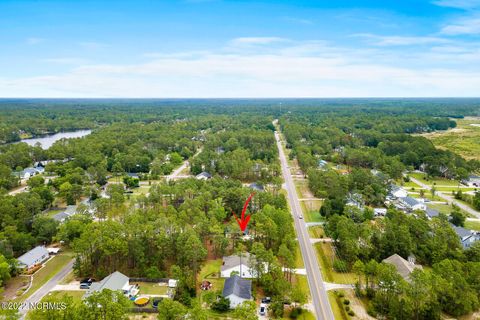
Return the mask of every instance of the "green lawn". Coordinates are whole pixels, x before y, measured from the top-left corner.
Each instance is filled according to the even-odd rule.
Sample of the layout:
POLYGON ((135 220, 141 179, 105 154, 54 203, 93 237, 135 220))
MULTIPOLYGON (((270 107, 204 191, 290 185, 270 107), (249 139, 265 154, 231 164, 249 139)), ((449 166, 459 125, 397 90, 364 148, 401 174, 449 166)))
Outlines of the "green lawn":
POLYGON ((218 259, 212 260, 207 261, 200 271, 197 280, 198 285, 197 292, 197 296, 201 304, 203 301, 203 295, 209 291, 200 290, 200 285, 202 280, 207 280, 212 283, 212 291, 218 291, 223 289, 225 279, 220 278, 220 271, 222 263, 222 259, 218 259))
POLYGON ((469 220, 465 221, 465 227, 466 229, 480 231, 480 221, 467 221, 469 220))
POLYGON ((434 185, 439 186, 446 186, 450 187, 454 186, 455 187, 459 185, 459 182, 456 180, 451 180, 437 177, 435 178, 428 178, 428 180, 426 180, 426 176, 424 173, 420 173, 414 172, 416 173, 409 173, 408 175, 420 181, 421 182, 430 186, 434 185))
MULTIPOLYGON (((68 291, 52 291, 49 293, 48 293, 46 297, 57 299, 59 299, 63 296, 65 295, 69 296, 73 298, 74 302, 81 302, 82 300, 82 298, 85 293, 85 291, 79 290, 72 290, 68 291)), ((44 301, 45 301, 45 297, 41 300, 44 301)))
POLYGON ((328 298, 330 302, 334 316, 334 320, 348 320, 350 319, 348 315, 346 313, 340 300, 333 291, 329 291, 328 294, 328 298))
POLYGON ((139 292, 140 295, 144 294, 153 295, 166 295, 168 291, 168 286, 164 285, 162 286, 157 283, 145 282, 136 282, 134 283, 138 283, 139 287, 140 287, 139 292))
POLYGON ((299 245, 296 246, 295 259, 295 264, 296 268, 304 268, 304 264, 300 249, 299 245))
POLYGON ((336 272, 333 268, 332 264, 335 257, 332 247, 332 243, 316 243, 314 246, 316 250, 318 260, 321 266, 321 270, 325 281, 329 282, 347 284, 354 284, 357 280, 357 276, 353 273, 349 272, 343 273, 336 272))
POLYGON ((309 227, 308 229, 310 236, 310 237, 315 238, 320 238, 325 237, 325 233, 323 227, 321 226, 311 226, 313 227, 309 227))
POLYGON ((44 267, 37 271, 33 276, 33 282, 31 288, 22 296, 14 300, 23 301, 36 291, 56 274, 71 260, 73 259, 73 253, 69 251, 64 252, 60 253, 51 259, 46 263, 44 267))

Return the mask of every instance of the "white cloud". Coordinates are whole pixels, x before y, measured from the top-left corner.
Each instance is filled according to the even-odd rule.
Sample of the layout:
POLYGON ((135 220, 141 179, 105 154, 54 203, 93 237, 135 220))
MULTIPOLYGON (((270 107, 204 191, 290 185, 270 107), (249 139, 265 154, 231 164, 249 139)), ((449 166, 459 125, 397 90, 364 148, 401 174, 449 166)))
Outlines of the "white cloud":
POLYGON ((231 46, 232 45, 267 45, 269 44, 283 42, 288 41, 287 39, 278 37, 239 37, 241 38, 236 38, 230 41, 231 46))
POLYGON ((468 17, 460 19, 450 24, 445 26, 441 29, 441 33, 447 35, 476 35, 480 34, 480 16, 476 15, 477 16, 468 17))
POLYGON ((292 23, 306 25, 312 25, 314 24, 312 20, 302 18, 292 17, 283 17, 283 20, 292 23))
POLYGON ((432 3, 438 6, 449 7, 467 10, 476 8, 480 7, 480 0, 436 0, 438 1, 433 1, 432 3))
POLYGON ((31 37, 26 39, 26 43, 30 45, 35 45, 43 42, 47 40, 43 38, 33 37, 31 37))
MULTIPOLYGON (((330 46, 322 41, 295 42, 282 40, 283 47, 278 50, 270 50, 260 45, 254 52, 240 48, 236 51, 222 49, 214 51, 172 53, 152 55, 146 63, 126 64, 94 64, 77 67, 63 74, 21 78, 0 78, 0 96, 7 97, 163 97, 327 97, 448 96, 477 96, 480 85, 480 68, 470 63, 449 68, 444 64, 430 65, 430 55, 435 54, 453 60, 458 53, 448 48, 431 53, 409 57, 409 63, 402 63, 403 57, 397 52, 388 52, 378 49, 355 50, 330 46)), ((247 43, 259 43, 248 39, 247 43)))
POLYGON ((351 36, 359 37, 367 39, 371 43, 378 46, 401 46, 424 45, 444 43, 448 43, 452 41, 451 40, 439 37, 419 36, 382 36, 371 34, 362 33, 364 34, 355 34, 351 36))
POLYGON ((43 59, 42 61, 44 62, 57 64, 66 65, 75 65, 84 64, 88 62, 88 60, 82 58, 68 57, 59 57, 57 58, 51 58, 43 59))

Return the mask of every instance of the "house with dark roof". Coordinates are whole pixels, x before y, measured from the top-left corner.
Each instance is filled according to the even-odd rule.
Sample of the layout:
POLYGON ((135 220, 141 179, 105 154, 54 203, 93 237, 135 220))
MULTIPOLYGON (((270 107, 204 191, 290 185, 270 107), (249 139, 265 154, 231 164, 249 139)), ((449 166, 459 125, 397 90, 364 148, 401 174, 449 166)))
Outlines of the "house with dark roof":
POLYGON ((100 292, 105 289, 108 289, 114 291, 121 291, 125 296, 130 297, 135 296, 139 291, 136 285, 129 285, 129 278, 125 275, 117 271, 114 272, 103 279, 99 282, 93 282, 90 287, 85 294, 84 297, 85 298, 89 296, 95 292, 100 292))
POLYGON ((472 246, 476 241, 480 241, 480 232, 478 232, 466 229, 458 226, 452 225, 452 227, 457 234, 460 239, 463 248, 466 249, 472 246))
POLYGON ((253 300, 252 294, 251 292, 252 284, 251 280, 243 279, 236 275, 234 275, 227 279, 226 278, 222 294, 222 296, 230 300, 230 308, 233 309, 244 302, 244 301, 253 300))
POLYGON ((17 258, 19 265, 18 267, 21 269, 29 269, 48 260, 49 256, 49 253, 45 246, 38 246, 27 252, 21 256, 17 258))
POLYGON ((416 265, 415 263, 415 259, 412 255, 408 257, 408 261, 404 259, 404 258, 397 254, 395 254, 381 261, 387 263, 393 265, 402 278, 407 281, 410 281, 410 274, 416 269, 422 269, 422 265, 416 265))
POLYGON ((252 183, 249 185, 249 189, 250 188, 256 191, 260 191, 261 192, 265 190, 264 186, 260 184, 256 183, 252 183))

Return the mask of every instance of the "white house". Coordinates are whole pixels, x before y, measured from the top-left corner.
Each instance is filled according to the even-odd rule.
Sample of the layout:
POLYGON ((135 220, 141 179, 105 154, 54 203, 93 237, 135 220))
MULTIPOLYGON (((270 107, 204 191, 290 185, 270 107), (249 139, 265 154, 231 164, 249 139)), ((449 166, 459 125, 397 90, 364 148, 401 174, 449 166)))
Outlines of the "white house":
POLYGON ((457 234, 460 239, 462 245, 464 249, 466 249, 473 245, 476 241, 480 241, 480 233, 478 232, 473 231, 465 229, 465 228, 452 225, 452 226, 454 230, 457 234))
POLYGON ((222 296, 230 300, 230 308, 233 309, 244 302, 244 301, 253 300, 251 292, 251 284, 252 286, 251 280, 243 279, 237 275, 233 275, 233 276, 225 280, 224 289, 223 287, 222 296))
POLYGON ((196 179, 199 180, 207 180, 212 178, 212 175, 210 173, 203 171, 205 172, 202 172, 196 176, 196 179))
POLYGON ((252 257, 249 253, 242 253, 242 256, 234 255, 228 256, 223 258, 223 262, 221 268, 221 278, 229 278, 232 274, 232 273, 240 275, 243 278, 255 278, 255 271, 251 265, 252 257))
POLYGON ((47 260, 49 257, 49 253, 45 246, 38 246, 27 252, 18 258, 17 259, 19 263, 19 268, 24 269, 29 269, 33 267, 38 264, 40 264, 47 260))
POLYGON ((385 216, 387 212, 387 209, 385 208, 374 208, 374 216, 378 217, 379 216, 385 216))
POLYGON ((407 196, 408 197, 404 197, 398 198, 398 208, 403 209, 407 211, 414 211, 418 210, 425 211, 427 208, 426 204, 417 200, 414 198, 407 196))
POLYGON ((392 184, 390 187, 389 197, 396 199, 397 198, 404 198, 408 196, 408 192, 403 188, 392 184))
POLYGON ((103 279, 99 282, 93 282, 90 287, 85 294, 84 298, 90 295, 95 292, 100 292, 105 289, 108 289, 114 291, 121 291, 125 296, 130 297, 135 296, 139 291, 137 285, 130 285, 129 278, 125 275, 117 271, 114 272, 103 279))

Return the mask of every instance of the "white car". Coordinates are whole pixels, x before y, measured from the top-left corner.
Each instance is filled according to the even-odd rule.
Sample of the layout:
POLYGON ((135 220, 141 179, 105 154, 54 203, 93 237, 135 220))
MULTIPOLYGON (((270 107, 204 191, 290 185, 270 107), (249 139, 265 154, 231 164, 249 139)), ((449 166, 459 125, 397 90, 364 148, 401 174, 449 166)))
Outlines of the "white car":
POLYGON ((303 219, 303 217, 300 213, 298 216, 299 219, 303 219))
POLYGON ((264 303, 260 304, 260 308, 259 313, 261 316, 265 316, 267 312, 267 309, 266 304, 262 304, 264 303))

